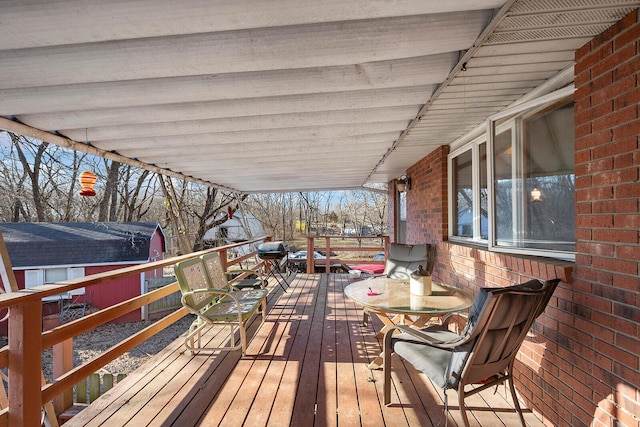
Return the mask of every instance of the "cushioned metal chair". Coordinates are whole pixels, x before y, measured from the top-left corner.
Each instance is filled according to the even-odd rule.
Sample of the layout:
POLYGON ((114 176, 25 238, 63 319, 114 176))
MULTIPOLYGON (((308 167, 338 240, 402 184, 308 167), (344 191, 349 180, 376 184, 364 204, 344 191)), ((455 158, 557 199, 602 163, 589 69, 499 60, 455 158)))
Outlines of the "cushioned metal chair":
POLYGON ((504 288, 481 288, 469 313, 464 330, 459 334, 450 331, 447 322, 420 330, 401 325, 390 328, 384 335, 384 403, 389 405, 391 398, 391 357, 393 353, 403 358, 425 374, 436 384, 444 390, 444 409, 446 417, 447 405, 447 389, 457 390, 462 418, 465 426, 469 425, 464 403, 466 397, 508 380, 515 407, 524 426, 524 420, 512 379, 514 362, 519 349, 534 321, 544 310, 560 280, 555 279, 544 282, 533 280, 522 284, 504 288), (483 384, 469 391, 465 391, 466 384, 483 384))
MULTIPOLYGON (((385 263, 385 268, 383 274, 374 277, 385 276, 392 279, 398 279, 409 280, 412 272, 419 269, 420 264, 430 274, 432 273, 435 261, 435 245, 429 244, 421 244, 413 245, 392 243, 387 246, 387 259, 385 263)), ((363 324, 367 325, 369 314, 365 307, 363 311, 363 324)))
POLYGON ((432 273, 435 259, 435 246, 431 244, 408 245, 404 244, 389 244, 387 250, 387 258, 383 275, 395 279, 404 279, 409 280, 411 272, 417 270, 420 265, 430 274, 432 273))

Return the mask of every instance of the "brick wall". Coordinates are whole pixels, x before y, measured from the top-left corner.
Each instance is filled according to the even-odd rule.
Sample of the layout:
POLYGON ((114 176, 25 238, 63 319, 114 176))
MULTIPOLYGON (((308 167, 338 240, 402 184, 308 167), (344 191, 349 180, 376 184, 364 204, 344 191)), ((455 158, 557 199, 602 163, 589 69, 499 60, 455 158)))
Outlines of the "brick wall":
MULTIPOLYGON (((640 427, 640 390, 640 281, 638 277, 640 254, 640 159, 639 146, 640 122, 638 117, 640 66, 640 26, 637 13, 632 13, 576 53, 576 226, 577 254, 575 263, 490 252, 481 247, 462 245, 447 241, 447 148, 443 147, 433 152, 407 170, 412 179, 412 188, 407 195, 407 243, 438 243, 434 279, 476 291, 481 286, 506 286, 533 278, 546 279, 560 277, 562 281, 544 313, 536 322, 519 355, 516 367, 516 388, 529 408, 548 425, 595 426, 619 425, 640 427)), ((393 200, 390 196, 390 213, 394 211, 393 200)))
POLYGON ((574 424, 615 425, 614 419, 621 425, 640 426, 640 395, 638 388, 640 381, 640 251, 640 158, 639 147, 640 121, 638 107, 640 100, 640 24, 636 10, 576 52, 575 80, 576 142, 575 164, 576 180, 576 269, 573 300, 574 317, 567 320, 567 350, 576 361, 568 373, 576 387, 566 391, 567 405, 571 410, 574 424))
POLYGON ((412 187, 407 193, 407 234, 406 239, 407 243, 433 243, 441 241, 447 234, 448 221, 447 206, 447 156, 450 150, 446 145, 437 149, 408 169, 407 174, 412 180, 412 187))

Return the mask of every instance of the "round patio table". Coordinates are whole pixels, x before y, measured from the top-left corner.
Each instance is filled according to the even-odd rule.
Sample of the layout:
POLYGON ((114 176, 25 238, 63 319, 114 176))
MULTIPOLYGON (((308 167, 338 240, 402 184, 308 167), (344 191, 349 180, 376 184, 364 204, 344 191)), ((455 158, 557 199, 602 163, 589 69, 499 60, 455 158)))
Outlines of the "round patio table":
MULTIPOLYGON (((434 282, 432 284, 432 294, 427 296, 411 295, 408 280, 391 279, 384 277, 376 277, 354 282, 347 286, 344 291, 347 297, 363 307, 365 311, 375 314, 385 325, 377 335, 378 339, 382 337, 388 328, 400 323, 412 325, 419 328, 425 325, 431 318, 461 311, 471 307, 474 298, 472 294, 457 288, 434 282)), ((383 359, 379 356, 368 365, 370 369, 380 368, 383 359)))

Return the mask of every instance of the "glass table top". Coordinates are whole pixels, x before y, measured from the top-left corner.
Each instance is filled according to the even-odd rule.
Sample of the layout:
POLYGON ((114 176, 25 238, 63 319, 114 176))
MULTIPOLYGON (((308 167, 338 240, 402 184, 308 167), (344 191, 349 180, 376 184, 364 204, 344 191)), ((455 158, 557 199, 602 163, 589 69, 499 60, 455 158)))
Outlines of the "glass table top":
POLYGON ((371 310, 391 313, 420 315, 425 314, 436 315, 459 311, 469 308, 473 303, 474 298, 471 293, 446 285, 434 282, 432 284, 432 294, 428 296, 420 296, 411 294, 408 280, 389 279, 382 277, 377 277, 351 283, 344 290, 346 296, 355 302, 371 310))

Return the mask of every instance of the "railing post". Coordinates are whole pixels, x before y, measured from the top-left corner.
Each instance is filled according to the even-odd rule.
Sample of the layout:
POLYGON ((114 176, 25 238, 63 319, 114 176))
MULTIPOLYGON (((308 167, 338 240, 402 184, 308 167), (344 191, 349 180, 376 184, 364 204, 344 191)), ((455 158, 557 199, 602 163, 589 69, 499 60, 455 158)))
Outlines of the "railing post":
MULTIPOLYGON (((69 339, 53 346, 53 376, 56 378, 62 376, 73 368, 73 339, 69 339)), ((56 412, 60 413, 69 408, 73 405, 73 388, 70 388, 61 395, 54 399, 54 405, 56 412)))
POLYGON ((307 240, 307 263, 306 261, 307 267, 307 274, 314 274, 315 270, 314 247, 314 237, 308 235, 307 240))
POLYGON ((228 270, 228 257, 227 250, 225 249, 219 251, 220 260, 223 267, 223 270, 226 271, 228 270))
POLYGON ((325 236, 325 273, 328 274, 330 273, 331 257, 330 237, 329 236, 325 236))
POLYGON ((42 374, 42 305, 41 300, 35 299, 10 308, 8 323, 9 361, 9 409, 8 426, 40 426, 42 402, 41 394, 42 374))
POLYGON ((388 258, 388 251, 389 243, 390 239, 388 235, 385 235, 383 238, 383 244, 384 248, 383 248, 385 255, 385 263, 388 258))

